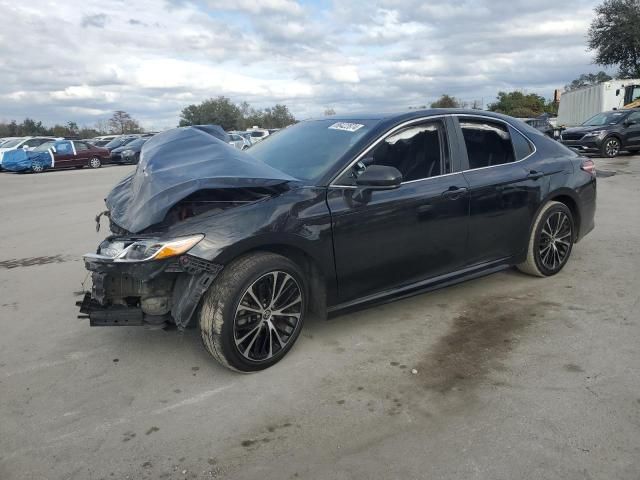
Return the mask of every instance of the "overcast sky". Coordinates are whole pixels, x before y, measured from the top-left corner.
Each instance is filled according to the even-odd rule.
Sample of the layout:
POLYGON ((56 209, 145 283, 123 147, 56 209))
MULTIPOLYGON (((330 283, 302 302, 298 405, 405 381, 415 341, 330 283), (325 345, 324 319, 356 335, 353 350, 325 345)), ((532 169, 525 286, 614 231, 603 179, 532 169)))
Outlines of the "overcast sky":
POLYGON ((520 89, 551 97, 555 88, 559 88, 581 74, 598 70, 586 49, 586 34, 597 0, 460 0, 456 2, 420 0, 345 1, 247 0, 127 0, 35 0, 1 1, 2 23, 0 30, 0 120, 35 118, 50 124, 72 120, 89 127, 118 109, 127 110, 147 128, 175 127, 182 107, 219 94, 260 107, 284 102, 298 119, 321 115, 329 106, 339 112, 398 109, 427 104, 444 92, 463 99, 493 101, 498 90, 520 89))

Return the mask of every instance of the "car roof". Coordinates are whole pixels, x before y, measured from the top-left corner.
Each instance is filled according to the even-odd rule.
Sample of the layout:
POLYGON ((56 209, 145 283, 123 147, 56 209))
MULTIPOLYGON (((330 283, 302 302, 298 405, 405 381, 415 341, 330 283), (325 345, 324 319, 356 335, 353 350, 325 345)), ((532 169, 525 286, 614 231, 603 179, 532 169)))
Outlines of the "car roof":
POLYGON ((369 112, 357 113, 346 115, 335 115, 328 117, 322 117, 312 118, 308 120, 334 120, 337 122, 344 121, 367 120, 403 121, 430 116, 455 114, 460 115, 481 115, 503 120, 514 118, 501 114, 484 110, 479 110, 452 108, 431 108, 426 109, 403 111, 396 111, 376 113, 369 112))

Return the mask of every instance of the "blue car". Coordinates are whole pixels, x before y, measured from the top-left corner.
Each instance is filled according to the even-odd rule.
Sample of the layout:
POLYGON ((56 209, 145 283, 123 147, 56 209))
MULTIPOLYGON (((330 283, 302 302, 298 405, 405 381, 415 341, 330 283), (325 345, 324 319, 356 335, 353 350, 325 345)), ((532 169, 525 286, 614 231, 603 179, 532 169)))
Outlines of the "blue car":
POLYGON ((79 168, 86 166, 98 169, 109 156, 108 150, 93 146, 84 141, 72 140, 60 140, 45 143, 30 151, 21 149, 5 152, 2 166, 6 170, 16 172, 28 172, 39 173, 47 169, 74 167, 79 168))

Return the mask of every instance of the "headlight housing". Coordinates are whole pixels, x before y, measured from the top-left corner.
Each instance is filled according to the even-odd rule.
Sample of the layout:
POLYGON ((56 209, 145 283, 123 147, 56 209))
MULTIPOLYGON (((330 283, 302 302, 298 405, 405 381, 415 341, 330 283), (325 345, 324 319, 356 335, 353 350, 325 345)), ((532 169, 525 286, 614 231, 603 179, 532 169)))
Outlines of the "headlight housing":
MULTIPOLYGON (((187 252, 200 242, 205 236, 201 234, 194 235, 165 240, 153 239, 146 239, 137 241, 133 243, 119 252, 112 251, 113 259, 116 262, 141 262, 155 260, 161 260, 181 255, 187 252)), ((109 256, 108 248, 102 249, 101 247, 101 252, 109 256)))
POLYGON ((599 137, 604 135, 608 132, 604 130, 598 130, 596 131, 589 132, 584 136, 595 137, 599 137))
POLYGON ((134 154, 133 150, 126 150, 122 152, 122 155, 125 156, 133 156, 134 154))

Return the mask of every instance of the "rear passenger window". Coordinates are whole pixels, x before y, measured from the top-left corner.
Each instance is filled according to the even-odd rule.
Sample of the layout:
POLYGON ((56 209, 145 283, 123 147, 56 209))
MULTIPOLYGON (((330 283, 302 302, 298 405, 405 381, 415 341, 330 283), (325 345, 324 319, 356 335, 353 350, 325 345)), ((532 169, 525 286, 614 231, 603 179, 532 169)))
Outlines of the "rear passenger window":
POLYGON ((469 161, 469 168, 474 169, 505 164, 515 161, 514 151, 511 140, 511 136, 508 129, 504 124, 485 120, 468 119, 460 118, 460 124, 465 142, 469 161))
POLYGON ((521 160, 525 158, 533 153, 533 147, 530 141, 521 134, 516 130, 510 127, 509 129, 511 136, 516 156, 516 160, 521 160))

